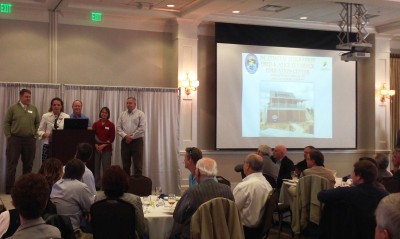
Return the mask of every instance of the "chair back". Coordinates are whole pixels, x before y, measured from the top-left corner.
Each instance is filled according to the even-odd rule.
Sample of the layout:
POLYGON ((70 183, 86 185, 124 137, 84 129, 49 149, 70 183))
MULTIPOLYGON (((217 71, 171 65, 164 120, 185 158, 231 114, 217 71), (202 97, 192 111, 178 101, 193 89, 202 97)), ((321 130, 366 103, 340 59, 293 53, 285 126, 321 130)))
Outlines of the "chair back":
POLYGON ((231 184, 230 181, 221 176, 216 176, 217 179, 219 183, 225 184, 229 186, 230 188, 231 184))
POLYGON ((332 188, 332 186, 328 179, 321 177, 317 175, 307 175, 299 179, 296 190, 296 197, 293 202, 292 209, 292 228, 294 233, 298 235, 302 231, 308 226, 309 222, 319 225, 320 217, 323 205, 318 199, 317 195, 320 191, 332 188))
POLYGON ((128 239, 135 238, 135 209, 133 205, 129 203, 119 199, 105 199, 94 203, 91 207, 91 222, 93 234, 93 238, 96 239, 125 238, 128 239))
MULTIPOLYGON (((365 238, 360 236, 360 233, 357 228, 360 228, 363 232, 368 231, 374 230, 374 228, 361 228, 358 224, 359 218, 356 216, 360 214, 355 209, 355 207, 346 202, 342 201, 338 201, 325 204, 321 214, 321 218, 319 228, 319 239, 332 239, 343 238, 350 239, 365 238)), ((374 235, 373 232, 369 235, 374 235)))
POLYGON ((384 186, 386 190, 390 193, 395 193, 400 192, 400 180, 399 178, 391 177, 381 178, 381 182, 384 186))
POLYGON ((130 193, 134 194, 138 196, 146 196, 151 195, 152 187, 152 180, 149 178, 145 176, 141 175, 131 175, 129 179, 129 184, 128 193, 130 193))
POLYGON ((42 218, 47 222, 45 223, 56 227, 60 230, 61 234, 61 237, 64 239, 76 239, 75 234, 73 229, 72 224, 69 217, 67 216, 60 215, 56 214, 49 214, 42 218))
POLYGON ((269 175, 264 173, 263 175, 269 183, 270 184, 272 188, 277 188, 277 183, 275 179, 273 179, 275 178, 269 175))
POLYGON ((260 221, 258 226, 255 228, 244 227, 245 238, 259 239, 268 238, 268 236, 269 232, 273 225, 273 215, 276 208, 279 195, 279 193, 277 190, 273 189, 274 190, 270 191, 267 199, 263 208, 263 209, 260 221))
POLYGON ((263 214, 261 218, 260 224, 259 227, 261 230, 261 237, 259 238, 267 238, 269 233, 269 230, 272 228, 273 224, 273 216, 275 209, 276 209, 279 195, 279 191, 274 189, 270 192, 270 194, 266 202, 263 214))
POLYGON ((240 220, 239 212, 234 201, 225 198, 219 197, 210 200, 202 204, 196 211, 193 215, 191 219, 190 225, 190 229, 191 239, 200 239, 204 238, 211 239, 223 239, 227 238, 234 239, 244 239, 243 227, 240 220))

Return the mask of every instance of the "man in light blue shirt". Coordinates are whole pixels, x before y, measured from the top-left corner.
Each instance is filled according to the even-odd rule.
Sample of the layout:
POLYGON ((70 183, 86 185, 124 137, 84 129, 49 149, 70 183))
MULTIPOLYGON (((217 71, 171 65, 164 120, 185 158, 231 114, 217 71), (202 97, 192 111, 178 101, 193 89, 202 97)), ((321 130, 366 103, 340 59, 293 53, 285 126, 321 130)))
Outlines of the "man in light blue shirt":
POLYGON ((145 136, 146 122, 146 117, 144 113, 137 108, 136 98, 132 97, 128 97, 126 104, 127 110, 122 112, 119 117, 116 126, 116 132, 120 135, 122 139, 121 144, 121 155, 123 166, 124 171, 129 175, 131 175, 131 166, 133 160, 134 170, 134 175, 142 175, 143 159, 143 146, 144 148, 143 137, 145 136))
POLYGON ((88 119, 88 127, 91 127, 92 125, 92 123, 88 117, 82 113, 82 101, 78 100, 74 100, 72 104, 72 107, 73 113, 70 114, 70 118, 79 119, 88 119))
POLYGON ((201 159, 202 157, 202 151, 199 149, 195 147, 189 147, 185 149, 186 153, 185 152, 184 162, 185 168, 186 168, 191 172, 189 176, 189 187, 192 187, 198 184, 194 176, 195 174, 196 165, 197 161, 201 159))

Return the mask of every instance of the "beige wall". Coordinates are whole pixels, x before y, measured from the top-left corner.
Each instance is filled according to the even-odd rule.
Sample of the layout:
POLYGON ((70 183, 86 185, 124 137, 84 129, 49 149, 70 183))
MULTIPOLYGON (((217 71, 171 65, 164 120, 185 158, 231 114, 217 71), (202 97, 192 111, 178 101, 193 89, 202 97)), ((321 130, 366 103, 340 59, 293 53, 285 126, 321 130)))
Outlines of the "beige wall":
POLYGON ((0 20, 0 81, 7 82, 32 82, 36 83, 43 82, 49 82, 49 51, 48 24, 37 22, 14 21, 6 20, 0 20))

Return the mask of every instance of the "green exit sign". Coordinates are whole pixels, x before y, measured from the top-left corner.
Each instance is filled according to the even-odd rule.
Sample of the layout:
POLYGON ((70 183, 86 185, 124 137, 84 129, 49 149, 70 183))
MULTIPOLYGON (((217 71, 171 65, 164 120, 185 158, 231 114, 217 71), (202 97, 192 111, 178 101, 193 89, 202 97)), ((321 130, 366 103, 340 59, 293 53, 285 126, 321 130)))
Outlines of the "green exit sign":
POLYGON ((92 21, 97 22, 103 21, 102 20, 102 13, 100 12, 94 12, 90 13, 92 14, 92 21))
POLYGON ((0 13, 11 13, 12 9, 12 4, 8 3, 0 3, 0 13))

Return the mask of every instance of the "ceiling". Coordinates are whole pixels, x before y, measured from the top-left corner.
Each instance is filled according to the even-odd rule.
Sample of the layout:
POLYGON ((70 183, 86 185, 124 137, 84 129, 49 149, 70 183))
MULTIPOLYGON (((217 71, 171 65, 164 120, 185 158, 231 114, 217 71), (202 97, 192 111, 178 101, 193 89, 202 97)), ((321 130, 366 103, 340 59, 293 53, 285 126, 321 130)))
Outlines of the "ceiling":
MULTIPOLYGON (((45 21, 49 19, 44 12, 53 11, 60 13, 60 21, 80 24, 84 21, 90 21, 87 16, 91 11, 101 11, 103 15, 103 21, 111 25, 127 21, 131 25, 142 25, 159 23, 178 18, 186 19, 205 24, 211 22, 221 22, 291 27, 334 30, 339 31, 338 23, 340 19, 339 14, 342 10, 342 5, 332 0, 7 0, 0 0, 0 2, 13 3, 13 14, 0 14, 0 18, 30 20, 35 19, 45 21), (280 12, 275 6, 284 7, 280 12), (175 4, 173 8, 166 7, 169 4, 175 4), (272 11, 268 11, 267 6, 272 6, 272 11), (300 17, 307 17, 307 20, 300 20, 300 17), (236 10, 241 13, 231 13, 236 10)), ((393 38, 400 38, 400 0, 344 0, 342 2, 363 4, 370 18, 366 29, 371 33, 376 33, 393 38)))

